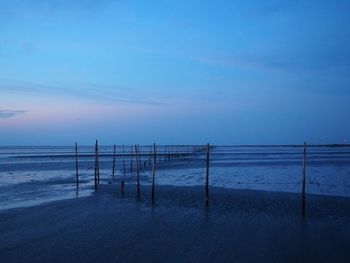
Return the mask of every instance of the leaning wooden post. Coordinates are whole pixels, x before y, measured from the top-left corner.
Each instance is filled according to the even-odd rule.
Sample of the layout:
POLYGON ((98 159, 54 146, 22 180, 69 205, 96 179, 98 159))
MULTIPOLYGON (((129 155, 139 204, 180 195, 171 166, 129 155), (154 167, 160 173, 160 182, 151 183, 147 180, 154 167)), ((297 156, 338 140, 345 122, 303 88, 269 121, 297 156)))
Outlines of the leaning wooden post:
POLYGON ((114 145, 113 150, 113 160, 112 173, 112 177, 114 181, 115 178, 115 168, 116 154, 116 145, 114 145))
POLYGON ((303 162, 302 177, 303 175, 302 182, 302 213, 303 217, 305 215, 306 199, 305 195, 306 181, 306 150, 307 146, 305 141, 304 143, 303 158, 303 162))
POLYGON ((75 159, 76 175, 76 184, 78 188, 79 186, 79 180, 78 165, 78 149, 76 141, 75 143, 75 159))
POLYGON ((156 145, 154 142, 153 147, 153 157, 152 174, 152 204, 154 204, 155 194, 155 178, 156 162, 156 145))
POLYGON ((124 194, 124 183, 126 170, 125 157, 125 152, 124 145, 122 146, 123 156, 123 175, 121 183, 121 194, 124 194))
POLYGON ((136 162, 136 167, 137 183, 137 199, 140 200, 140 180, 139 176, 140 168, 140 164, 138 156, 139 156, 139 150, 137 145, 135 145, 136 162))
POLYGON ((210 206, 209 205, 209 164, 210 148, 210 144, 208 143, 206 147, 206 179, 205 184, 206 182, 205 189, 205 195, 206 207, 210 206))

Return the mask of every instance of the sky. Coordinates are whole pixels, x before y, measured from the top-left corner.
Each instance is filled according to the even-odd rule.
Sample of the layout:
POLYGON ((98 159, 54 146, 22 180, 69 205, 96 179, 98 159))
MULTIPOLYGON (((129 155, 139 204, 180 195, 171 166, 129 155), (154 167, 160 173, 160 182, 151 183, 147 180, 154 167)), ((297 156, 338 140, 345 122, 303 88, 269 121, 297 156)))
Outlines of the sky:
POLYGON ((181 144, 269 144, 342 143, 350 141, 350 1, 343 1, 227 0, 174 1, 92 0, 0 0, 0 145, 72 145, 76 141, 82 145, 93 145, 96 138, 104 145, 140 143, 181 144))

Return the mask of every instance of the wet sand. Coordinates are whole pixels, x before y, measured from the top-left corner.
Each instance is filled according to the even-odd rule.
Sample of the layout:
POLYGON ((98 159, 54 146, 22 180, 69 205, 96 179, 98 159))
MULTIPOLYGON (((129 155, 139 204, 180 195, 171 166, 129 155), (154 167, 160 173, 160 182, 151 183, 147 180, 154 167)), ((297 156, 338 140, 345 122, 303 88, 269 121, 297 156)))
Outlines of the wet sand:
POLYGON ((11 209, 0 211, 0 262, 350 262, 350 199, 345 198, 307 195, 307 213, 304 219, 300 213, 300 195, 289 193, 278 193, 242 190, 231 190, 219 188, 211 188, 209 210, 204 207, 203 187, 157 187, 156 203, 153 207, 150 202, 149 187, 142 187, 142 199, 139 203, 135 198, 135 190, 128 185, 124 196, 120 196, 119 185, 101 185, 98 192, 88 197, 58 201, 31 207, 11 209))

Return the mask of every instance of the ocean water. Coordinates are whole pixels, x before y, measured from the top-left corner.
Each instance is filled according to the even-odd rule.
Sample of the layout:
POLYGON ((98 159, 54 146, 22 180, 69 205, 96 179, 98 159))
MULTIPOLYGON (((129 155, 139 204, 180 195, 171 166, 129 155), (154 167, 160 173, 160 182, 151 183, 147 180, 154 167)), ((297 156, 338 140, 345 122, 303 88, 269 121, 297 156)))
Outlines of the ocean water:
MULTIPOLYGON (((0 209, 33 205, 49 201, 86 196, 94 193, 94 170, 95 164, 94 147, 78 147, 79 182, 79 189, 76 186, 74 146, 68 147, 0 147, 0 209)), ((301 191, 303 153, 303 146, 213 146, 210 151, 210 174, 209 178, 210 186, 238 189, 246 189, 297 193, 301 191)), ((315 194, 339 196, 350 196, 350 146, 311 146, 307 148, 306 171, 306 191, 310 194, 315 194)), ((204 146, 161 146, 157 148, 156 185, 189 186, 204 185, 206 170, 206 154, 204 146)), ((99 147, 99 161, 101 184, 113 184, 118 192, 120 189, 120 182, 123 177, 127 185, 136 183, 135 171, 136 160, 130 146, 116 147, 115 164, 115 179, 112 178, 113 156, 113 147, 99 147)), ((140 146, 141 169, 140 171, 141 185, 151 184, 152 160, 152 146, 140 146)))

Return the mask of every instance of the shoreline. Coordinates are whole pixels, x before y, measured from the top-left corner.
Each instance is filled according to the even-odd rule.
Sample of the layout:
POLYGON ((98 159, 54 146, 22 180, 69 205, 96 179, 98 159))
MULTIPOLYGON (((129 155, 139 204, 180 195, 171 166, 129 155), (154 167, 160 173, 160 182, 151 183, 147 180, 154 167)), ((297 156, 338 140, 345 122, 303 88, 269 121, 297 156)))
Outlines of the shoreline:
MULTIPOLYGON (((254 205, 253 201, 258 201, 255 205, 259 205, 262 200, 266 207, 263 209, 269 210, 268 200, 273 205, 274 201, 281 202, 286 202, 298 213, 301 208, 301 193, 271 190, 247 189, 218 187, 214 186, 209 186, 210 200, 210 208, 220 207, 226 205, 231 208, 240 209, 245 209, 243 204, 245 201, 249 204, 254 205), (238 199, 244 199, 242 204, 238 199)), ((151 190, 152 186, 150 183, 141 185, 141 200, 138 201, 136 197, 136 185, 132 184, 125 184, 125 191, 123 195, 120 192, 120 181, 116 180, 103 184, 99 184, 99 191, 94 191, 92 185, 88 194, 86 188, 80 189, 76 195, 68 195, 68 197, 55 199, 55 197, 45 200, 45 198, 41 201, 33 200, 32 205, 17 206, 6 208, 0 208, 0 214, 9 210, 24 209, 29 209, 39 206, 53 205, 60 202, 75 202, 82 201, 87 198, 103 198, 106 196, 117 199, 124 199, 137 202, 151 207, 151 190)), ((205 209, 205 187, 193 185, 185 186, 163 185, 156 185, 156 201, 153 206, 156 207, 160 204, 166 204, 205 209), (173 197, 171 204, 168 202, 173 197)), ((345 196, 329 195, 310 193, 306 193, 307 205, 314 213, 316 209, 320 209, 320 205, 329 205, 328 209, 335 203, 345 204, 350 206, 350 198, 345 196)), ((131 179, 126 178, 127 181, 131 179)))

